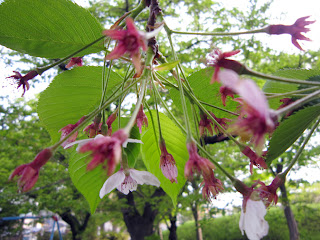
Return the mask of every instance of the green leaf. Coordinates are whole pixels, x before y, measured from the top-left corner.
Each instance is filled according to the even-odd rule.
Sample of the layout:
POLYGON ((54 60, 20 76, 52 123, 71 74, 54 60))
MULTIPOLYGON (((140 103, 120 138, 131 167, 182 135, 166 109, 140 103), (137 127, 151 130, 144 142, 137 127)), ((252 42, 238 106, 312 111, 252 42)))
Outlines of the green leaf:
MULTIPOLYGON (((69 0, 5 0, 0 6, 0 44, 17 51, 29 54, 33 56, 49 58, 62 58, 80 49, 102 36, 103 29, 97 19, 91 15, 88 11, 69 0)), ((81 56, 100 51, 104 49, 102 40, 77 55, 81 56)))
POLYGON ((167 63, 166 63, 159 65, 154 68, 155 71, 161 71, 170 70, 177 66, 180 61, 181 60, 178 60, 173 62, 167 63))
POLYGON ((320 114, 320 105, 305 108, 292 115, 287 119, 280 123, 279 127, 275 131, 272 135, 272 137, 269 143, 268 152, 266 160, 267 164, 270 165, 273 159, 277 158, 289 148, 301 135, 304 131, 320 114))
MULTIPOLYGON (((87 171, 86 167, 89 161, 91 160, 90 153, 80 154, 76 151, 74 146, 69 160, 69 166, 68 171, 73 183, 80 193, 84 196, 88 203, 90 207, 91 214, 93 214, 101 200, 99 196, 100 190, 104 183, 107 179, 106 171, 100 166, 91 171, 87 171)), ((129 143, 125 149, 128 159, 129 167, 133 168, 136 160, 140 152, 141 144, 129 143)), ((130 138, 136 139, 140 139, 139 128, 135 127, 131 129, 130 138)), ((124 127, 129 120, 126 118, 121 118, 121 127, 124 127)), ((118 131, 117 122, 116 120, 112 126, 113 132, 118 131)))
MULTIPOLYGON (((226 103, 226 107, 222 105, 221 96, 219 92, 221 84, 219 83, 210 84, 211 79, 214 72, 214 68, 206 68, 196 72, 192 74, 187 78, 196 97, 200 100, 211 104, 224 109, 228 109, 230 111, 236 112, 237 107, 238 103, 234 101, 228 96, 226 103)), ((234 118, 235 116, 220 110, 204 105, 206 109, 212 112, 219 118, 234 118)), ((170 95, 175 105, 181 109, 181 105, 180 94, 177 89, 172 88, 170 91, 170 95)), ((191 107, 188 100, 187 102, 188 112, 191 120, 191 107)))
MULTIPOLYGON (((60 137, 60 133, 57 132, 65 126, 69 124, 75 124, 82 116, 87 115, 92 111, 99 106, 102 92, 101 91, 101 79, 102 67, 85 66, 83 67, 78 67, 68 71, 66 71, 56 76, 47 89, 41 93, 37 109, 40 120, 44 124, 50 135, 53 142, 56 142, 60 137)), ((122 82, 121 77, 115 73, 111 71, 108 87, 107 96, 110 96, 116 86, 122 82)))
POLYGON ((181 132, 179 128, 167 117, 163 113, 159 113, 160 115, 160 119, 162 134, 165 140, 167 149, 170 154, 174 157, 178 170, 178 175, 177 179, 178 183, 171 183, 162 173, 160 166, 160 150, 158 145, 159 131, 157 122, 156 111, 151 111, 153 118, 155 127, 151 125, 150 111, 146 114, 148 118, 149 126, 145 132, 143 133, 142 140, 144 144, 142 146, 142 155, 144 163, 148 171, 155 175, 161 183, 162 189, 171 197, 174 207, 177 203, 177 197, 185 183, 184 172, 184 167, 189 157, 186 146, 186 138, 181 132), (154 128, 157 135, 156 137, 154 133, 154 128))
MULTIPOLYGON (((286 69, 288 70, 283 70, 279 71, 274 74, 276 76, 301 80, 308 80, 312 77, 320 74, 320 70, 314 70, 294 69, 286 69)), ((268 80, 263 87, 263 91, 265 92, 272 93, 284 93, 293 91, 298 90, 299 84, 292 84, 268 80)), ((285 97, 279 97, 277 98, 273 98, 269 100, 270 109, 271 108, 276 109, 282 104, 279 100, 285 97)))
POLYGON ((96 208, 101 200, 99 196, 100 190, 104 183, 107 178, 106 173, 100 166, 90 171, 86 171, 86 167, 89 160, 88 158, 91 153, 83 154, 78 154, 74 148, 70 156, 69 164, 69 168, 68 170, 73 183, 78 190, 85 198, 89 204, 91 213, 92 214, 94 213, 96 208))

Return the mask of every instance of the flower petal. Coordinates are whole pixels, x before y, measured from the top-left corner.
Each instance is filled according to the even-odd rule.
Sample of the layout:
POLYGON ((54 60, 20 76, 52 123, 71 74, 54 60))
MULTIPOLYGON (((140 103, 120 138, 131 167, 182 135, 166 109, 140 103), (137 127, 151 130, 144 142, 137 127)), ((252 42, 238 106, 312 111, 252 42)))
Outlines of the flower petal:
POLYGON ((153 30, 155 31, 147 32, 145 34, 145 38, 148 39, 149 39, 158 35, 162 29, 164 25, 165 24, 160 24, 162 25, 157 28, 153 30))
POLYGON ((108 178, 105 182, 100 191, 99 195, 101 199, 106 195, 111 192, 114 188, 118 187, 123 182, 125 178, 125 174, 124 174, 123 170, 119 170, 119 171, 108 178))
POLYGON ((99 134, 94 138, 85 139, 81 140, 75 141, 64 146, 64 149, 70 148, 72 146, 76 144, 78 144, 77 149, 76 147, 76 151, 80 152, 79 151, 79 149, 84 145, 89 142, 99 138, 104 137, 103 135, 99 134))
POLYGON ((141 184, 146 184, 155 186, 159 187, 160 186, 160 182, 159 181, 152 173, 145 171, 139 171, 134 169, 130 169, 129 171, 132 178, 137 181, 138 184, 143 185, 141 184))
POLYGON ((269 226, 267 222, 264 218, 266 214, 266 210, 265 206, 261 200, 260 201, 256 201, 249 199, 248 200, 246 206, 245 213, 242 208, 239 226, 243 234, 243 230, 245 231, 247 236, 249 240, 259 240, 268 234, 269 226))
POLYGON ((122 147, 126 148, 128 143, 138 143, 143 144, 143 142, 141 140, 128 138, 122 145, 122 147))

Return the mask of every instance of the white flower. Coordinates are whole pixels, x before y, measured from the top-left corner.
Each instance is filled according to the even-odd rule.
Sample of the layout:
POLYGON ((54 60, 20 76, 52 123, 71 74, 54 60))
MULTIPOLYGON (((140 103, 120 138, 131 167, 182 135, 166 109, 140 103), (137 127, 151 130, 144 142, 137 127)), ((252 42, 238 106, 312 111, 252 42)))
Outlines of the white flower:
POLYGON ((127 195, 128 193, 136 190, 139 183, 141 185, 146 184, 151 185, 159 187, 160 183, 158 179, 152 174, 146 171, 140 171, 133 169, 128 169, 128 175, 126 175, 122 169, 116 173, 109 177, 105 182, 101 189, 99 194, 100 198, 102 198, 109 193, 115 188, 116 188, 121 192, 127 195))
POLYGON ((256 201, 249 199, 247 201, 245 210, 242 209, 240 218, 239 227, 243 235, 245 230, 247 236, 249 240, 259 240, 268 234, 269 227, 268 222, 263 218, 266 214, 266 208, 264 204, 261 200, 257 201, 256 201))
MULTIPOLYGON (((111 138, 108 136, 104 136, 100 134, 99 134, 94 138, 85 139, 81 140, 75 141, 66 145, 64 148, 65 149, 66 149, 76 144, 78 144, 76 151, 79 151, 80 148, 87 143, 96 139, 103 137, 107 137, 111 138)), ((142 144, 144 143, 140 140, 136 139, 132 139, 128 138, 122 145, 125 149, 126 148, 128 143, 138 143, 142 144)))

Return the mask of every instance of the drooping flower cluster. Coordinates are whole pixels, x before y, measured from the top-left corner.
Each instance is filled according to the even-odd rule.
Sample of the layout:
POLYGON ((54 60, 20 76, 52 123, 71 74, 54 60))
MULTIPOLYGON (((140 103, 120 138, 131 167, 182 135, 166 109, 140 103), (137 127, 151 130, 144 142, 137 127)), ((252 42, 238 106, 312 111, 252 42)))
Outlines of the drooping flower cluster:
POLYGON ((312 41, 308 38, 306 37, 301 33, 306 33, 310 31, 311 30, 305 26, 315 23, 314 22, 316 21, 307 21, 305 20, 311 16, 305 16, 307 17, 302 17, 298 19, 297 19, 295 23, 291 25, 281 25, 283 24, 272 25, 268 26, 265 30, 268 34, 277 34, 275 35, 284 34, 290 34, 292 38, 292 41, 293 45, 297 47, 298 49, 303 50, 301 46, 299 44, 297 40, 299 40, 312 41))
POLYGON ((24 164, 16 168, 11 175, 10 174, 9 180, 13 180, 16 176, 20 177, 18 181, 18 184, 20 191, 25 192, 29 191, 35 184, 37 181, 39 176, 39 172, 41 168, 45 165, 52 156, 52 150, 49 148, 47 148, 38 153, 34 160, 30 163, 26 164, 24 164))

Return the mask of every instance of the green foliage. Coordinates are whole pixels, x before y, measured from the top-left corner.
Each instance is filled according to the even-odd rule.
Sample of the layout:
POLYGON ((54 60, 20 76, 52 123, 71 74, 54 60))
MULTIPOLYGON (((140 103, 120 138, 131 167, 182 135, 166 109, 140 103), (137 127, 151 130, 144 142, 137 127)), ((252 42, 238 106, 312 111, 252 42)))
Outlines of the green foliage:
POLYGON ((320 106, 317 105, 303 109, 292 115, 287 119, 280 123, 280 126, 275 130, 269 143, 268 151, 266 161, 269 166, 272 160, 278 157, 290 147, 298 138, 304 131, 320 114, 320 106))
MULTIPOLYGON (((98 21, 85 9, 81 7, 69 0, 57 0, 53 1, 47 0, 21 0, 17 1, 11 0, 6 0, 0 6, 0 22, 2 23, 0 27, 0 44, 12 49, 34 56, 50 58, 61 58, 66 56, 87 45, 102 36, 102 28, 98 21)), ((103 50, 103 44, 100 42, 81 52, 78 56, 81 56, 103 50)))
MULTIPOLYGON (((240 216, 239 214, 232 214, 234 215, 225 216, 202 221, 201 226, 203 235, 203 239, 231 240, 248 239, 244 236, 242 236, 238 225, 240 216)), ((320 223, 319 204, 315 204, 311 205, 300 205, 292 208, 297 222, 301 240, 302 239, 311 240, 317 240, 320 236, 318 229, 320 223)), ((269 232, 268 236, 264 237, 263 240, 285 240, 289 239, 289 233, 286 220, 283 213, 283 209, 274 207, 270 209, 265 217, 269 224, 269 232)), ((177 234, 179 240, 192 240, 196 239, 194 222, 188 222, 178 227, 177 234)), ((164 239, 168 239, 168 233, 167 231, 163 233, 164 239)))
MULTIPOLYGON (((312 77, 316 76, 320 74, 320 70, 315 70, 295 69, 284 69, 286 70, 281 70, 276 72, 274 75, 280 77, 296 79, 301 80, 308 80, 312 77)), ((267 80, 264 85, 263 87, 263 91, 269 93, 284 93, 293 91, 298 90, 299 86, 298 84, 292 84, 280 82, 269 80, 267 80)), ((273 98, 269 100, 269 104, 271 108, 276 109, 282 104, 279 100, 285 97, 279 97, 277 98, 273 98)))
MULTIPOLYGON (((39 118, 46 127, 50 135, 53 142, 57 141, 60 137, 60 133, 58 131, 65 126, 69 124, 75 124, 82 116, 87 115, 99 105, 102 91, 101 88, 101 77, 102 67, 86 66, 88 67, 75 68, 69 71, 66 71, 56 76, 48 88, 41 93, 38 105, 38 109, 39 118)), ((107 97, 111 95, 115 89, 114 88, 122 81, 121 77, 112 71, 111 70, 108 86, 107 97)))
MULTIPOLYGON (((221 98, 221 94, 219 93, 220 85, 219 83, 210 84, 210 82, 214 72, 214 68, 206 68, 195 72, 189 76, 187 78, 191 86, 192 90, 194 94, 199 100, 213 105, 219 108, 227 109, 230 111, 236 111, 238 104, 234 101, 232 101, 228 98, 226 102, 226 108, 222 103, 221 98)), ((181 110, 181 101, 179 91, 174 88, 170 88, 170 95, 175 105, 181 110)), ((213 112, 218 118, 232 118, 235 116, 215 108, 205 105, 206 109, 213 112)), ((188 111, 190 118, 192 115, 191 106, 188 101, 187 108, 188 106, 188 111)))
POLYGON ((149 124, 148 128, 142 135, 142 142, 144 143, 142 146, 142 154, 144 163, 148 171, 154 174, 158 178, 161 183, 161 188, 171 197, 174 207, 177 203, 177 197, 185 183, 184 172, 184 166, 188 158, 188 153, 186 147, 186 138, 181 132, 179 128, 167 117, 163 114, 159 112, 162 135, 165 141, 168 152, 174 156, 178 170, 178 175, 177 179, 178 183, 171 183, 162 173, 160 167, 160 154, 161 154, 158 143, 159 134, 159 130, 155 111, 150 112, 152 113, 147 113, 149 124), (152 123, 150 114, 152 114, 154 125, 152 123))

